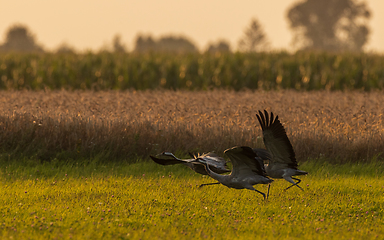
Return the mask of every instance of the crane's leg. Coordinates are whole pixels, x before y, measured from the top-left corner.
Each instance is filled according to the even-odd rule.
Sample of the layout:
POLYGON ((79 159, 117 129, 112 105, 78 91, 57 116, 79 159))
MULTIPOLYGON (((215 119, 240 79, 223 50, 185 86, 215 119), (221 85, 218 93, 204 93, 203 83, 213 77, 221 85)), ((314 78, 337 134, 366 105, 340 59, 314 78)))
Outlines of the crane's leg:
POLYGON ((255 189, 252 189, 255 191, 263 195, 264 199, 265 201, 266 199, 266 195, 263 193, 255 189))
POLYGON ((270 183, 268 184, 268 188, 267 197, 266 197, 268 200, 270 189, 270 183))
POLYGON ((202 184, 198 187, 200 188, 204 186, 211 185, 220 184, 220 182, 216 182, 214 183, 202 184))
POLYGON ((293 184, 285 189, 286 190, 287 190, 292 187, 295 186, 296 186, 302 190, 303 192, 304 190, 298 185, 301 181, 300 179, 287 177, 288 178, 283 178, 286 180, 291 183, 293 184), (293 179, 297 181, 298 182, 294 182, 293 179))

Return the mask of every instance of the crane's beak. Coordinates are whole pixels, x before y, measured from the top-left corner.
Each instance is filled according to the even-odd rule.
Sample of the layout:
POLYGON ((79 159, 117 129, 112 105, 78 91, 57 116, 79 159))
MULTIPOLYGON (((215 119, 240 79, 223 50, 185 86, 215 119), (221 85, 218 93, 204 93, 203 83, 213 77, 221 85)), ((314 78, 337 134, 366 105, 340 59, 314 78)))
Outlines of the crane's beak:
POLYGON ((168 155, 172 154, 172 153, 164 151, 164 152, 161 153, 156 155, 157 156, 161 156, 168 155))

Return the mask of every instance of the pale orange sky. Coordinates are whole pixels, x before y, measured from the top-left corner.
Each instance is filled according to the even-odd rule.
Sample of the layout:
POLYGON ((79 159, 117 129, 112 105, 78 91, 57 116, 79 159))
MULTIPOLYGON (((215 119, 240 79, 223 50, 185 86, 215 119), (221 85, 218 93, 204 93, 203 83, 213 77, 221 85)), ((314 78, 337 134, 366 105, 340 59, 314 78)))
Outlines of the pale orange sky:
MULTIPOLYGON (((25 24, 36 37, 37 42, 42 44, 48 50, 56 49, 63 41, 79 50, 99 50, 103 45, 111 43, 113 36, 120 34, 125 45, 132 51, 134 40, 138 33, 149 33, 156 38, 166 34, 182 35, 187 36, 202 50, 206 48, 209 42, 225 39, 231 44, 232 49, 236 49, 238 41, 253 17, 257 18, 263 26, 266 33, 274 49, 290 49, 290 45, 292 36, 286 18, 287 9, 298 0, 243 0, 239 1, 229 0, 197 0, 191 1, 175 0, 61 0, 4 0, 0 5, 0 44, 4 41, 5 34, 10 25, 17 23, 25 24)), ((373 16, 369 22, 371 33, 366 49, 384 53, 384 5, 384 0, 366 0, 373 16)))

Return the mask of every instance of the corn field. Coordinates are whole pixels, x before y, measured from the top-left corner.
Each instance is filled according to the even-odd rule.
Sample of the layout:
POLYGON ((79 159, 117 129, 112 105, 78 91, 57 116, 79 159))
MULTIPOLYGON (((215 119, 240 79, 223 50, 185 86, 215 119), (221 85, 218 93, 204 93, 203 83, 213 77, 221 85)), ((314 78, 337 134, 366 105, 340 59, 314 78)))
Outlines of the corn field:
POLYGON ((7 90, 11 89, 16 90, 26 89, 31 90, 58 89, 123 90, 132 89, 136 90, 155 89, 209 90, 215 88, 231 90, 256 89, 268 90, 281 89, 312 90, 348 90, 357 89, 366 91, 384 88, 384 56, 375 54, 357 53, 341 53, 300 52, 293 54, 284 52, 247 54, 241 53, 199 54, 176 55, 155 53, 143 54, 123 54, 104 52, 100 53, 68 54, 19 54, 15 53, 5 54, 0 54, 0 89, 7 90))

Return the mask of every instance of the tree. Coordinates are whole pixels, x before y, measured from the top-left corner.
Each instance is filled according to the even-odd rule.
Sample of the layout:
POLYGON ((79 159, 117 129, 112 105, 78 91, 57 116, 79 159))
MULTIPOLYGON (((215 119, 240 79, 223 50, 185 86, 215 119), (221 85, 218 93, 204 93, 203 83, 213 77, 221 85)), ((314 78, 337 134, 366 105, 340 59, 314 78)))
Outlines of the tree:
POLYGON ((207 52, 213 53, 222 52, 230 52, 230 47, 229 43, 223 40, 220 41, 214 44, 210 43, 207 49, 207 52))
POLYGON ((68 44, 64 42, 60 45, 59 46, 55 52, 61 54, 75 54, 76 52, 77 51, 73 47, 68 44))
POLYGON ((358 3, 354 0, 305 0, 307 1, 297 3, 290 8, 287 15, 290 23, 290 27, 294 33, 293 43, 297 47, 301 49, 323 50, 332 51, 344 50, 361 51, 368 38, 369 33, 369 29, 366 23, 371 15, 365 3, 365 2, 358 3))
POLYGON ((190 52, 195 52, 198 50, 195 46, 191 41, 184 37, 167 36, 163 37, 156 41, 150 36, 146 37, 142 35, 139 35, 136 40, 134 52, 151 52, 149 51, 165 52, 181 53, 190 52))
POLYGON ((239 40, 238 47, 240 51, 249 52, 264 51, 269 49, 269 45, 270 45, 265 33, 257 19, 252 19, 251 22, 250 26, 244 31, 244 36, 239 40))
POLYGON ((152 37, 150 36, 148 36, 146 37, 140 34, 136 39, 135 44, 134 52, 138 52, 140 53, 154 51, 156 46, 155 46, 156 44, 152 37))
POLYGON ((121 36, 117 34, 113 39, 113 50, 114 52, 125 53, 126 51, 126 50, 125 46, 121 43, 121 36))
POLYGON ((184 37, 166 36, 161 38, 157 41, 156 46, 157 51, 166 52, 182 53, 189 52, 197 52, 197 48, 196 47, 191 41, 184 37))
POLYGON ((34 36, 30 33, 27 27, 22 25, 13 25, 15 26, 11 26, 7 32, 6 36, 6 40, 4 44, 0 46, 0 51, 9 51, 30 52, 43 52, 43 51, 42 47, 36 44, 34 36))

